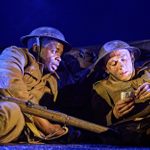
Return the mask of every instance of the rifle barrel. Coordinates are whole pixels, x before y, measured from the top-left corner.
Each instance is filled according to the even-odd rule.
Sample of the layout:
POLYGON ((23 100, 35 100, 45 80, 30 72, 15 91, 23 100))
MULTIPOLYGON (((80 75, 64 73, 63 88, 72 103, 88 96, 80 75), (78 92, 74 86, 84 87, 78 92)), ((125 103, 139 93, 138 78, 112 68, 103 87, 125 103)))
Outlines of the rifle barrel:
POLYGON ((13 102, 19 105, 22 111, 22 112, 26 113, 40 117, 53 121, 60 123, 64 123, 63 124, 72 126, 86 130, 97 133, 107 132, 105 131, 111 130, 110 128, 100 125, 87 121, 73 117, 63 113, 48 109, 37 104, 34 104, 34 103, 30 101, 26 101, 15 98, 9 97, 0 96, 2 100, 2 101, 6 101, 13 102))

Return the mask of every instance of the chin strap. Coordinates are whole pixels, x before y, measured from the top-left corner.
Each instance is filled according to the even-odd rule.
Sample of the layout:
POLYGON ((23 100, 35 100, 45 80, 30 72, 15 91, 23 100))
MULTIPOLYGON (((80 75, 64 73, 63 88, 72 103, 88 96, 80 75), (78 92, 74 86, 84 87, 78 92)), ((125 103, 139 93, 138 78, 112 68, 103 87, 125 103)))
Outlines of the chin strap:
POLYGON ((36 46, 37 54, 37 60, 39 63, 40 59, 40 55, 41 49, 40 41, 40 37, 36 37, 36 44, 37 48, 36 46))

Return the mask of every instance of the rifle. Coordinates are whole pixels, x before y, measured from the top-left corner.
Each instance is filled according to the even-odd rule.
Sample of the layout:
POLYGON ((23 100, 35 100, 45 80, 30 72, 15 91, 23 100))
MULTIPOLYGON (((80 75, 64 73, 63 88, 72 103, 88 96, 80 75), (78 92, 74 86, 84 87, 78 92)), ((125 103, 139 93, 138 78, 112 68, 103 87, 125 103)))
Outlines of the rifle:
POLYGON ((6 101, 13 102, 19 105, 21 109, 22 112, 26 113, 40 117, 47 119, 51 121, 53 121, 64 124, 64 125, 68 125, 83 129, 89 131, 96 133, 100 133, 105 132, 111 130, 113 130, 109 128, 101 125, 98 125, 94 123, 80 119, 70 116, 66 114, 62 113, 52 110, 46 108, 37 104, 35 104, 32 102, 28 100, 21 100, 16 98, 0 96, 0 97, 2 101, 6 101))

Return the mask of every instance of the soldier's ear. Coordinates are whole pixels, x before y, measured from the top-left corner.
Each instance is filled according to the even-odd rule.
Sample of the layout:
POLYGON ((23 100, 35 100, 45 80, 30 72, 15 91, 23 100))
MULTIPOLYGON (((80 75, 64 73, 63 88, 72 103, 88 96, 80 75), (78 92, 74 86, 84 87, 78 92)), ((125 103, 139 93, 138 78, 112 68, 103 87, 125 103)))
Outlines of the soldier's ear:
POLYGON ((37 51, 37 44, 35 42, 32 47, 32 51, 35 52, 37 51))
POLYGON ((109 74, 109 71, 107 70, 104 71, 108 74, 109 74))
POLYGON ((110 73, 106 67, 104 69, 107 74, 109 74, 110 73))

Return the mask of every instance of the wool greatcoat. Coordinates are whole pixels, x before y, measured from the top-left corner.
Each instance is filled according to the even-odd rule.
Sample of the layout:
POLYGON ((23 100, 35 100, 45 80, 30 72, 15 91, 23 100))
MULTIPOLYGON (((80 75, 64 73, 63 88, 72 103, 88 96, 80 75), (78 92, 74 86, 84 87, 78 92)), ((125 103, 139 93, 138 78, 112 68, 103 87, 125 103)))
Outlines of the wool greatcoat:
MULTIPOLYGON (((148 82, 150 83, 150 63, 147 63, 137 71, 135 77, 132 79, 128 81, 122 81, 118 80, 111 75, 106 79, 96 82, 93 86, 93 90, 94 92, 92 102, 93 111, 95 112, 95 120, 96 118, 97 122, 102 123, 106 125, 110 125, 120 120, 118 120, 114 119, 114 117, 112 113, 113 108, 116 102, 121 99, 121 92, 125 92, 130 91, 134 92, 137 88, 143 84, 143 83, 148 82)), ((150 115, 150 97, 143 100, 137 99, 135 100, 135 104, 136 106, 132 112, 122 118, 121 117, 121 121, 123 119, 131 118, 142 117, 149 115, 150 115)))
MULTIPOLYGON (((3 50, 3 51, 0 56, 0 94, 4 96, 8 96, 21 99, 22 101, 25 100, 30 100, 34 103, 39 104, 44 94, 48 95, 50 95, 46 97, 53 98, 54 102, 55 101, 57 96, 57 81, 55 76, 49 73, 45 74, 43 74, 43 64, 37 62, 33 55, 26 49, 15 47, 17 46, 12 46, 3 50)), ((19 107, 17 104, 10 102, 5 102, 1 100, 0 103, 0 143, 7 143, 12 141, 16 139, 21 133, 24 127, 26 120, 25 122, 24 116, 19 107)))

